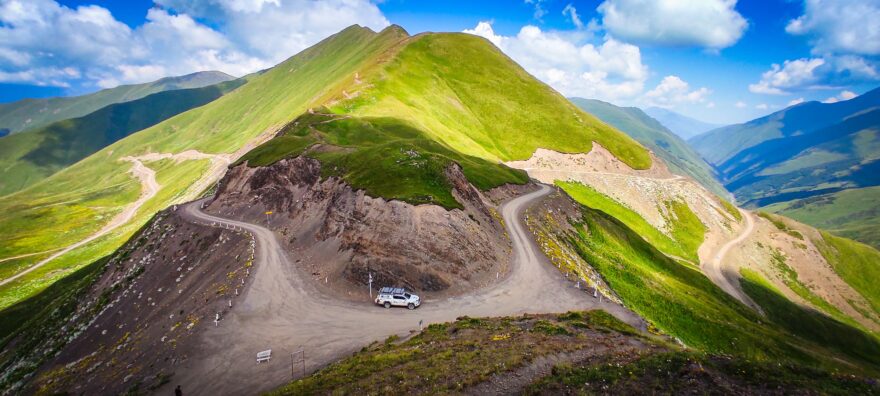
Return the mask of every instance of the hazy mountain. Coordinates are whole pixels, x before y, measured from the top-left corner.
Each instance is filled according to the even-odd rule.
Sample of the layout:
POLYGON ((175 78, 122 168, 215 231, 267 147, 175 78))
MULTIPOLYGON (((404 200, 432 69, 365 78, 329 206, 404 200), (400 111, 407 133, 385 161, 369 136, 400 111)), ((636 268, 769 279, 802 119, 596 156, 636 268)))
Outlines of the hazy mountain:
POLYGON ((654 153, 663 159, 673 172, 692 177, 709 190, 722 197, 726 198, 729 194, 717 180, 713 169, 683 140, 672 132, 659 122, 637 107, 619 107, 609 103, 593 99, 571 98, 571 101, 584 110, 627 134, 655 152, 654 153))
POLYGON ((13 134, 0 140, 0 195, 8 194, 25 188, 48 176, 129 135, 193 108, 204 105, 245 83, 240 79, 200 88, 171 90, 157 93, 138 99, 107 106, 83 117, 60 121, 25 133, 13 134))
POLYGON ((681 114, 668 109, 656 107, 649 107, 642 109, 645 113, 658 121, 664 126, 677 135, 682 139, 686 140, 706 132, 720 127, 721 125, 704 122, 681 114))
POLYGON ((872 208, 845 204, 847 199, 835 199, 836 195, 826 195, 840 191, 880 185, 880 88, 850 100, 831 104, 815 102, 803 103, 746 123, 721 128, 695 138, 690 141, 704 157, 713 162, 727 188, 736 195, 738 201, 752 207, 759 207, 790 201, 786 204, 774 205, 772 209, 817 226, 828 226, 844 235, 879 246, 877 236, 880 229, 880 219, 872 208), (809 199, 815 196, 824 196, 824 198, 809 199))
POLYGON ((139 99, 151 94, 169 90, 198 88, 232 80, 236 78, 218 71, 206 71, 175 77, 168 77, 149 83, 130 85, 124 85, 81 96, 38 99, 26 99, 0 105, 0 128, 9 129, 12 134, 26 130, 40 128, 56 121, 84 116, 108 105, 139 99))

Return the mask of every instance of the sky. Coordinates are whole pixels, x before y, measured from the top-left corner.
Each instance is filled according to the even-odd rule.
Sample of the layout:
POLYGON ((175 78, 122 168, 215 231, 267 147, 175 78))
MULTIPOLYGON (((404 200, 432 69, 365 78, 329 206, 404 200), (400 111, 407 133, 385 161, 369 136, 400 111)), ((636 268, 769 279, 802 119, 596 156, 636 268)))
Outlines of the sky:
POLYGON ((331 0, 0 0, 0 103, 35 97, 78 95, 124 84, 141 83, 202 70, 218 70, 237 76, 270 67, 353 23, 379 30, 394 23, 414 34, 428 31, 464 32, 484 36, 533 75, 565 95, 599 99, 623 106, 662 107, 708 122, 726 124, 748 121, 803 101, 837 101, 850 99, 880 85, 880 0, 511 0, 505 1, 331 0))

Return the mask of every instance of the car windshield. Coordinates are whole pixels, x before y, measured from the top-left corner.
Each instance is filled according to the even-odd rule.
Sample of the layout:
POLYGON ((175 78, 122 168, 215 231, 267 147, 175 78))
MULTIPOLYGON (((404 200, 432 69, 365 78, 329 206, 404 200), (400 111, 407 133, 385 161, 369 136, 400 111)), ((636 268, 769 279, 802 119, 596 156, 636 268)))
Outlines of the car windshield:
POLYGON ((411 295, 407 293, 405 293, 404 295, 408 300, 411 296, 411 295))

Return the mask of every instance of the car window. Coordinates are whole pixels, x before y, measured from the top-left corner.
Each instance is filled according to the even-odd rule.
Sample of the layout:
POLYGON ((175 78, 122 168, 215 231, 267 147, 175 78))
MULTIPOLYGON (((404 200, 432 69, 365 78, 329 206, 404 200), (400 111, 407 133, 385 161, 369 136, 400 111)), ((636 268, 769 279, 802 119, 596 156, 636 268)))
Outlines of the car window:
POLYGON ((402 296, 394 296, 394 299, 399 299, 401 300, 405 298, 402 296))
POLYGON ((404 293, 405 298, 409 299, 411 296, 410 294, 406 293, 405 295, 404 293))

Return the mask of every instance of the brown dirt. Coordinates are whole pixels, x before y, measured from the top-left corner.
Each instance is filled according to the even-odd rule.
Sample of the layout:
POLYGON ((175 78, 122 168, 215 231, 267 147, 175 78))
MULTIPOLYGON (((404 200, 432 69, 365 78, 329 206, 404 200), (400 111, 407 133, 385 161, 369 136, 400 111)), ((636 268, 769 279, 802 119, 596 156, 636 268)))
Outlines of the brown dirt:
MULTIPOLYGON (((320 179, 320 162, 300 157, 281 161, 268 167, 251 168, 244 164, 231 169, 222 182, 216 197, 208 207, 208 211, 222 216, 267 226, 282 236, 283 246, 294 256, 296 264, 327 292, 352 299, 352 290, 366 290, 369 274, 373 273, 374 285, 400 285, 419 292, 428 292, 435 298, 460 294, 491 284, 508 272, 510 245, 498 215, 497 205, 470 185, 455 165, 446 171, 454 186, 454 195, 465 206, 465 210, 448 210, 432 205, 412 205, 398 201, 373 198, 335 178, 320 179)), ((524 188, 495 191, 491 196, 503 199, 524 188)))
POLYGON ((44 364, 30 386, 30 391, 42 394, 65 392, 80 394, 119 394, 136 388, 146 392, 172 377, 178 365, 184 363, 197 346, 194 335, 213 325, 214 315, 219 312, 223 317, 229 309, 229 301, 237 302, 235 289, 244 289, 252 258, 251 237, 246 233, 201 226, 182 220, 173 210, 166 210, 147 228, 124 246, 108 264, 104 273, 92 287, 67 325, 82 327, 80 334, 53 359, 44 364))

